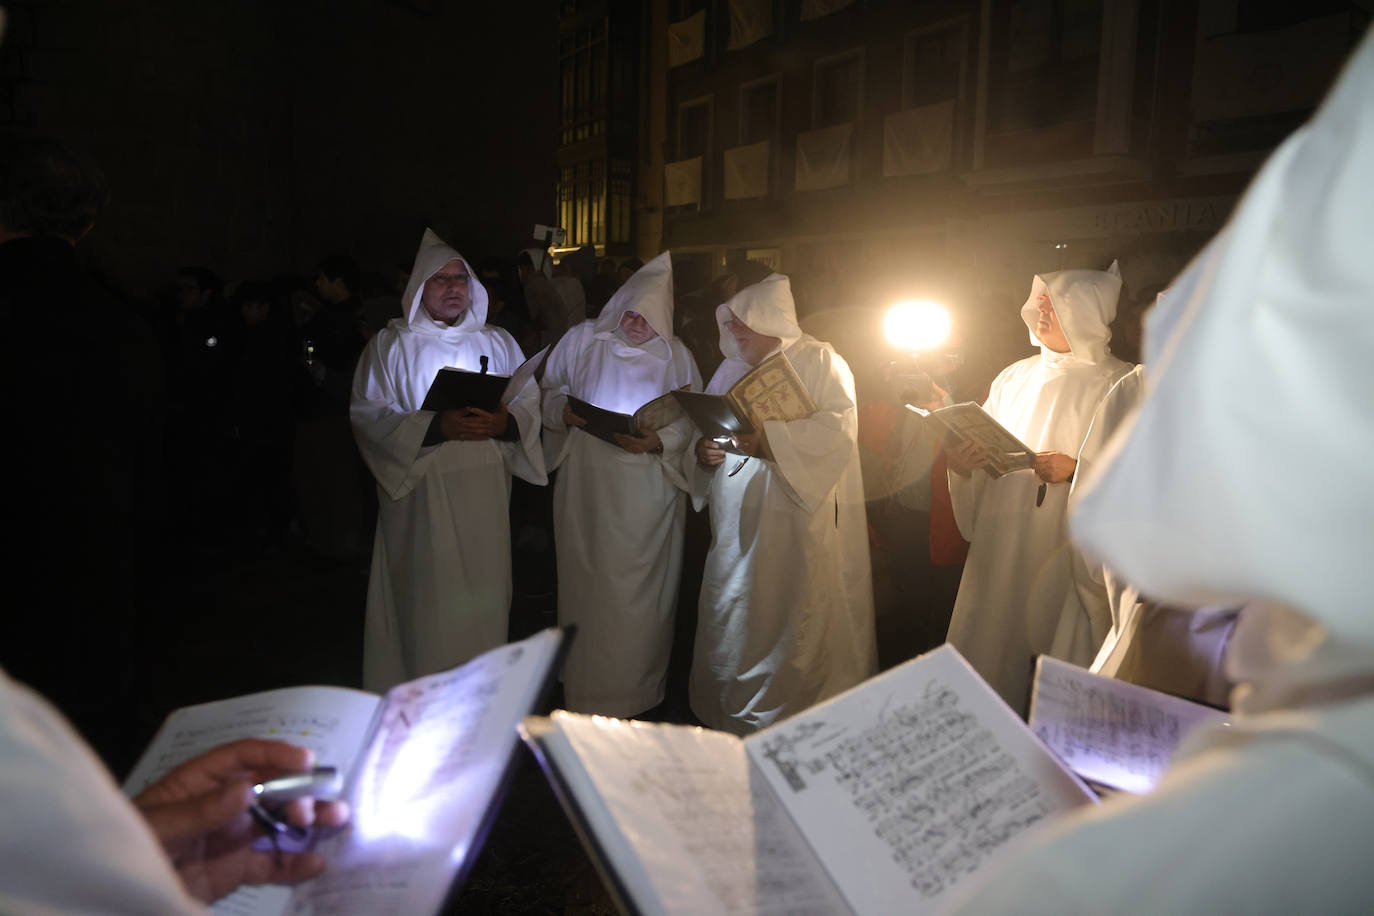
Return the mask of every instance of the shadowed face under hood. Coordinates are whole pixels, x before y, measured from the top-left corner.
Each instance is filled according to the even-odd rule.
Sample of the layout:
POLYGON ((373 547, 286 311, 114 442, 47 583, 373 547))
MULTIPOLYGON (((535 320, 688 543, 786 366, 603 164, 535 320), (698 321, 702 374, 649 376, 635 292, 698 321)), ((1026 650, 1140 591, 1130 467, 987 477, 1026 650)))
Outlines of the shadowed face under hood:
POLYGON ((667 341, 673 337, 673 299, 671 258, 669 252, 663 252, 638 270, 614 293, 596 320, 595 331, 598 335, 615 333, 624 312, 631 311, 641 314, 662 340, 667 341))
POLYGON ((426 229, 416 256, 402 302, 407 324, 414 330, 437 329, 449 331, 481 329, 486 323, 488 308, 488 294, 466 259, 430 229, 426 229), (460 320, 450 327, 434 321, 421 304, 421 294, 427 280, 455 258, 464 264, 469 277, 469 304, 460 320))
POLYGON ((1040 347, 1045 355, 1064 363, 1098 364, 1109 355, 1110 323, 1115 317, 1122 281, 1117 262, 1106 271, 1082 270, 1067 270, 1035 276, 1029 298, 1021 309, 1020 314, 1028 329, 1032 345, 1040 347), (1047 293, 1070 346, 1070 354, 1058 354, 1044 346, 1035 333, 1037 318, 1037 304, 1042 293, 1047 293))
POLYGON ((780 338, 783 350, 799 339, 803 334, 796 317, 794 300, 791 292, 789 279, 784 275, 773 273, 760 282, 741 290, 727 302, 717 307, 716 318, 719 331, 719 344, 724 357, 732 359, 742 359, 734 337, 726 328, 726 323, 732 315, 758 334, 780 338))

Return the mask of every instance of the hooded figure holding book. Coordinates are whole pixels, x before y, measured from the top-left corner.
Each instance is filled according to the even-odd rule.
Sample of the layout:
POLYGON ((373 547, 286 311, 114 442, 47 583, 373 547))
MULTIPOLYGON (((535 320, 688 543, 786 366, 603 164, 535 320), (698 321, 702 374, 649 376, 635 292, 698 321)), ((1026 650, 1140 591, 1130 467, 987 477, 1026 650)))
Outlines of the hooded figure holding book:
POLYGON ((1122 282, 1115 262, 1108 271, 1068 270, 1034 277, 1031 293, 1020 313, 1040 354, 1011 364, 994 379, 984 409, 1037 454, 1034 469, 1015 471, 995 480, 985 471, 986 457, 975 449, 948 448, 950 495, 958 527, 970 546, 947 638, 1014 709, 1024 715, 1033 656, 1043 653, 1085 666, 1091 662, 1111 623, 1105 593, 1089 609, 1065 602, 1074 595, 1072 548, 1069 544, 1065 509, 1078 458, 1099 402, 1131 366, 1109 354, 1108 341, 1122 282))
POLYGON ((680 577, 686 504, 680 463, 693 428, 685 419, 637 435, 617 434, 607 441, 588 431, 591 427, 569 402, 569 395, 603 410, 627 416, 675 388, 701 389, 701 378, 689 350, 673 334, 672 268, 666 251, 640 269, 614 294, 596 320, 575 324, 550 352, 542 382, 544 441, 549 469, 558 469, 553 505, 558 571, 559 625, 576 624, 579 629, 562 672, 566 704, 573 711, 627 717, 644 712, 663 701, 680 577))
POLYGON ((1145 320, 1144 348, 1150 383, 1142 404, 1111 444, 1069 518, 1074 539, 1153 598, 1179 606, 1244 604, 1224 661, 1232 682, 1232 723, 1190 734, 1153 792, 1073 813, 1021 845, 1010 857, 984 870, 965 911, 972 913, 1369 913, 1374 889, 1374 631, 1370 563, 1374 553, 1371 394, 1374 390, 1374 269, 1370 262, 1370 216, 1374 200, 1374 38, 1368 35, 1310 124, 1299 129, 1270 157, 1226 224, 1145 320), (1293 467, 1316 469, 1295 479, 1293 467))
POLYGON ((860 683, 876 671, 874 611, 865 507, 859 464, 854 380, 848 365, 830 345, 801 332, 787 276, 775 274, 741 290, 716 311, 724 360, 707 386, 707 393, 726 394, 745 374, 781 353, 817 408, 806 418, 759 421, 759 433, 736 441, 733 447, 754 457, 726 453, 708 439, 697 437, 682 463, 696 509, 710 503, 712 542, 704 571, 690 687, 691 708, 708 727, 740 734, 750 733, 860 683))
POLYGON ((512 591, 509 522, 511 474, 539 485, 546 482, 540 435, 538 389, 532 380, 497 411, 467 410, 427 411, 420 408, 438 371, 446 367, 509 376, 525 359, 508 332, 486 324, 488 295, 464 258, 430 230, 425 231, 402 302, 406 318, 394 320, 374 337, 362 355, 354 379, 350 414, 358 446, 378 485, 379 511, 368 591, 364 646, 364 685, 379 692, 408 679, 450 668, 505 642, 512 591))

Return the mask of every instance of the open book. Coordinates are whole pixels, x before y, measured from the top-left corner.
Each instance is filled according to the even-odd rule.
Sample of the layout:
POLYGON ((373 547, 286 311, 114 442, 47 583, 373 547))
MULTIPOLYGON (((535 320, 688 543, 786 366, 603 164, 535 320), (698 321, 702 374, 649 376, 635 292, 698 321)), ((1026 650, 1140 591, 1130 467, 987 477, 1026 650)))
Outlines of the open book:
POLYGON ((578 428, 611 444, 617 444, 614 437, 618 433, 637 437, 671 424, 683 415, 683 409, 671 391, 644 404, 632 414, 624 414, 602 408, 570 395, 567 399, 572 411, 587 422, 586 426, 578 428))
MULTIPOLYGON (((762 422, 772 420, 784 421, 806 418, 816 411, 816 405, 784 354, 779 352, 765 360, 742 377, 723 395, 684 391, 672 392, 703 436, 717 440, 729 451, 734 451, 727 442, 737 435, 757 432, 751 416, 762 422)), ((773 457, 765 438, 760 438, 759 457, 769 459, 773 457)))
POLYGON ((907 403, 906 408, 919 416, 934 420, 956 438, 982 446, 992 453, 992 460, 986 469, 991 476, 1000 477, 1013 471, 1032 468, 1036 453, 1000 424, 977 403, 965 402, 931 411, 907 403))
POLYGON ((524 733, 623 911, 634 913, 908 913, 930 911, 948 901, 953 890, 984 867, 1004 845, 1061 812, 1094 802, 1094 795, 1046 748, 948 644, 746 739, 697 728, 555 713, 549 719, 526 719, 524 733))
POLYGON ((509 376, 475 372, 454 367, 443 367, 438 371, 425 396, 421 409, 435 411, 475 407, 488 412, 496 411, 501 403, 509 403, 542 366, 552 346, 545 347, 524 362, 509 376))
POLYGON ((171 713, 126 781, 125 792, 132 797, 178 763, 225 742, 250 737, 283 740, 313 748, 319 765, 334 766, 346 775, 343 795, 352 809, 351 824, 315 845, 329 863, 323 875, 298 887, 270 886, 243 887, 213 905, 217 914, 380 913, 436 913, 466 877, 493 822, 518 744, 516 725, 536 708, 550 685, 565 643, 561 630, 546 630, 524 641, 495 649, 457 668, 396 686, 383 697, 335 686, 287 688, 178 709, 171 713))
POLYGON ((1155 787, 1186 734, 1195 727, 1230 722, 1226 712, 1137 685, 1100 675, 1043 655, 1038 658, 1032 691, 1030 729, 1074 771, 1093 784, 1130 793, 1146 793, 1155 787))

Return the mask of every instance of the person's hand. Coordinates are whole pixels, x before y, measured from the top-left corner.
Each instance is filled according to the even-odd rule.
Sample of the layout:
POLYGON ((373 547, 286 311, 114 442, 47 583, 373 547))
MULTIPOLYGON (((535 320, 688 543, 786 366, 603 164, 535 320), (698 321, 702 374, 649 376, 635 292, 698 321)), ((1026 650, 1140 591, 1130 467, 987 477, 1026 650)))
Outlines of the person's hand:
POLYGON ((1061 452, 1055 451, 1040 452, 1035 454, 1034 472, 1039 478, 1047 483, 1062 483, 1068 481, 1073 475, 1077 464, 1076 459, 1061 452))
POLYGON ((562 415, 565 426, 582 427, 587 425, 587 421, 574 412, 569 404, 565 402, 562 415))
MULTIPOLYGON (((277 741, 247 739, 222 745, 179 765, 132 800, 169 857, 189 894, 209 904, 243 884, 294 883, 316 877, 325 867, 324 859, 312 852, 272 854, 252 847, 257 834, 248 809, 253 800, 251 785, 281 773, 306 771, 315 763, 311 750, 277 741)), ((340 802, 317 802, 304 797, 287 804, 283 809, 287 820, 297 827, 342 825, 348 819, 348 806, 340 802)))
POLYGON ((711 438, 704 437, 698 440, 695 451, 698 464, 703 467, 713 470, 724 462, 725 456, 725 450, 711 438))
POLYGON ((446 440, 477 441, 493 438, 504 433, 508 424, 509 414, 507 407, 503 402, 497 411, 489 412, 474 407, 445 410, 441 415, 440 422, 441 432, 446 440))
POLYGON ((931 395, 929 400, 914 405, 928 411, 934 411, 942 408, 947 405, 949 400, 947 392, 932 380, 931 385, 931 395))
POLYGON ((961 477, 969 477, 974 471, 986 467, 992 459, 992 453, 979 443, 952 437, 944 444, 948 467, 961 477))
POLYGON ((646 435, 638 437, 620 433, 613 435, 619 447, 632 454, 641 454, 649 452, 661 452, 663 445, 662 441, 657 431, 650 430, 646 435))
POLYGON ((751 411, 749 419, 755 431, 751 433, 737 433, 733 438, 734 449, 745 456, 755 456, 759 453, 760 445, 764 435, 764 427, 763 422, 755 412, 751 411))

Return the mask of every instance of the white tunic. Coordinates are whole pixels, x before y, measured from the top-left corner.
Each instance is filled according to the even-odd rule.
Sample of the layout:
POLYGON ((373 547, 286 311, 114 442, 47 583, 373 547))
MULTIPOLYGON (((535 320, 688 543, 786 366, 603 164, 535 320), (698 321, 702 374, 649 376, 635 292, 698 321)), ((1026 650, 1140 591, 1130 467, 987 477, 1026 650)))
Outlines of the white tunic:
POLYGON ((145 821, 122 794, 89 747, 45 700, 0 672, 0 912, 12 916, 62 913, 119 914, 173 914, 206 912, 187 892, 145 821))
POLYGON ((424 282, 458 254, 427 229, 406 294, 407 320, 394 320, 371 340, 356 369, 350 413, 359 447, 378 484, 379 511, 368 591, 364 644, 364 685, 379 693, 400 682, 449 668, 506 642, 512 588, 508 514, 511 472, 539 485, 546 482, 540 443, 537 387, 531 382, 507 405, 520 429, 520 441, 449 441, 433 446, 421 445, 435 413, 419 409, 438 369, 448 366, 477 371, 486 355, 489 373, 509 374, 524 361, 518 345, 505 330, 485 325, 487 296, 474 275, 471 281, 471 301, 460 322, 451 327, 434 322, 419 302, 424 282))
POLYGON ((787 422, 767 421, 764 432, 777 461, 751 458, 731 477, 739 458, 727 453, 724 464, 709 472, 696 464, 695 439, 683 458, 697 509, 709 501, 713 537, 703 576, 690 686, 691 709, 709 727, 741 734, 757 730, 857 684, 876 672, 874 610, 865 507, 859 463, 853 377, 845 361, 827 344, 800 333, 787 278, 776 274, 742 291, 718 310, 722 350, 727 356, 707 386, 708 393, 723 393, 750 369, 722 324, 731 311, 756 332, 781 338, 783 349, 818 408, 811 417, 787 422))
MULTIPOLYGON (((1106 634, 1105 600, 1097 621, 1077 613, 1064 620, 1065 599, 1070 597, 1072 556, 1065 516, 1070 486, 1048 485, 1042 505, 1036 506, 1041 480, 1030 470, 1022 470, 995 480, 980 470, 967 479, 950 471, 950 494, 958 527, 970 546, 947 637, 1014 710, 1025 713, 1033 657, 1043 652, 1086 667, 1106 634)), ((1072 350, 1062 355, 1042 346, 1041 354, 1012 364, 995 378, 984 408, 1031 449, 1078 455, 1100 400, 1130 367, 1106 351, 1121 282, 1114 265, 1112 271, 1065 271, 1036 278, 1022 316, 1034 328, 1034 301, 1047 289, 1072 350)))
POLYGON ((596 322, 576 324, 552 350, 543 373, 545 441, 549 469, 557 468, 553 508, 558 575, 558 623, 579 627, 562 672, 566 706, 573 711, 626 717, 648 710, 663 700, 681 569, 686 487, 679 465, 692 428, 686 420, 659 430, 663 454, 633 454, 562 422, 568 394, 609 410, 627 414, 669 390, 685 386, 700 391, 701 379, 688 349, 672 335, 672 286, 670 258, 666 252, 636 272, 608 303, 596 322), (616 332, 624 311, 642 313, 660 336, 639 347, 616 332))
POLYGON ((1153 795, 1067 817, 985 874, 965 906, 969 913, 1364 913, 1374 897, 1374 615, 1371 611, 1374 493, 1374 427, 1368 410, 1374 386, 1374 271, 1370 268, 1369 221, 1374 199, 1374 40, 1367 36, 1316 117, 1271 155, 1222 232, 1177 280, 1146 321, 1145 350, 1151 378, 1144 403, 1071 515, 1071 529, 1085 547, 1152 596, 1176 605, 1247 602, 1227 652, 1235 724, 1190 739, 1153 795))

